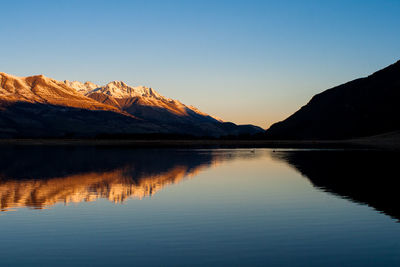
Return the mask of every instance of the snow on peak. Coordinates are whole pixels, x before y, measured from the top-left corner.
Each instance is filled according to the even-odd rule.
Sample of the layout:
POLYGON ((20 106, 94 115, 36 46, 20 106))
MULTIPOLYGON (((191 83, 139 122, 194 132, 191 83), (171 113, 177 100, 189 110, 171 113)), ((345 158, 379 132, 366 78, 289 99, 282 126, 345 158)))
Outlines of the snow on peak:
POLYGON ((64 81, 65 84, 73 88, 80 93, 86 96, 89 96, 93 93, 98 93, 107 95, 112 97, 116 99, 123 99, 137 97, 141 99, 141 104, 144 105, 153 106, 165 109, 170 111, 176 114, 183 115, 187 115, 189 110, 199 115, 205 116, 209 116, 213 118, 218 121, 222 121, 221 119, 211 116, 207 114, 192 106, 187 106, 179 101, 173 99, 167 98, 161 95, 152 88, 147 87, 143 86, 135 86, 135 87, 127 85, 124 81, 113 81, 103 86, 100 86, 90 82, 83 83, 76 81, 71 82, 69 81, 64 81))
POLYGON ((80 93, 87 96, 93 93, 102 93, 111 96, 115 98, 142 97, 152 97, 158 99, 165 98, 158 93, 154 89, 143 86, 139 86, 133 87, 128 85, 122 81, 114 81, 110 82, 104 86, 97 85, 91 82, 87 82, 83 83, 78 81, 71 81, 65 80, 64 83, 68 86, 73 88, 80 93))
POLYGON ((96 92, 105 94, 116 98, 140 97, 153 97, 157 99, 159 99, 164 98, 159 94, 154 90, 154 89, 143 86, 132 87, 121 81, 113 81, 102 87, 99 87, 89 92, 88 93, 88 94, 96 92))
POLYGON ((99 87, 99 86, 93 83, 88 81, 84 83, 77 81, 71 81, 65 80, 64 83, 68 86, 73 88, 77 91, 85 95, 90 91, 91 91, 99 87))

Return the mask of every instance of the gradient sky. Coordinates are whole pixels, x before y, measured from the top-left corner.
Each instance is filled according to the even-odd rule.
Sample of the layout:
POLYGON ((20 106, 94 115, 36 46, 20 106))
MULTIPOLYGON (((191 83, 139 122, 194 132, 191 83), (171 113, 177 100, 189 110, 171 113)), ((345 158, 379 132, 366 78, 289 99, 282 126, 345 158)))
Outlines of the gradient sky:
POLYGON ((92 81, 101 85, 113 80, 122 80, 131 85, 144 85, 154 88, 163 95, 177 99, 188 105, 193 105, 208 113, 236 123, 252 123, 265 128, 273 122, 284 119, 303 105, 316 93, 350 80, 367 75, 400 59, 400 0, 290 1, 166 1, 36 1, 0 0, 0 46, 2 53, 0 60, 0 71, 19 76, 42 74, 60 80, 92 81))

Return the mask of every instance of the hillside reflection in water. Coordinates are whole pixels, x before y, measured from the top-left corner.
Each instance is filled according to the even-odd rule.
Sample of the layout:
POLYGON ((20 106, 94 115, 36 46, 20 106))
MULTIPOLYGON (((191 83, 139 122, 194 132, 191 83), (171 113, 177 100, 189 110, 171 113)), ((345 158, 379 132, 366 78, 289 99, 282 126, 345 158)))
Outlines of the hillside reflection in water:
POLYGON ((291 150, 272 153, 273 158, 284 161, 311 181, 314 186, 328 192, 345 198, 358 203, 366 204, 399 220, 400 220, 400 206, 398 205, 400 198, 398 192, 399 169, 398 167, 399 153, 395 151, 353 150, 291 150))

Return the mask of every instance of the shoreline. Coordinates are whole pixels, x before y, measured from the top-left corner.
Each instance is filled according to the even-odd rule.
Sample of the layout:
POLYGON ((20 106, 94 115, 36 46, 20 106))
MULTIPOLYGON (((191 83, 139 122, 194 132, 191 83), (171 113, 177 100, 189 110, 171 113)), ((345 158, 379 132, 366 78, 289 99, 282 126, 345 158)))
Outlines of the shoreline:
POLYGON ((145 140, 123 139, 118 140, 100 139, 0 139, 0 146, 5 146, 9 145, 18 146, 101 146, 141 148, 312 148, 321 149, 325 148, 348 149, 373 149, 396 150, 400 150, 400 139, 364 138, 359 139, 345 140, 210 140, 206 139, 194 140, 145 140))

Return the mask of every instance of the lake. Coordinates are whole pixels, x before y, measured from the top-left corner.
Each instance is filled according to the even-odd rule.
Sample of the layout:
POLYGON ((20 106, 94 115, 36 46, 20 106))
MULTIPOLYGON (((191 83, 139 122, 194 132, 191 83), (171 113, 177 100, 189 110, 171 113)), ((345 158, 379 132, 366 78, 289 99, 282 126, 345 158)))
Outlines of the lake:
POLYGON ((124 265, 147 266, 220 265, 317 266, 400 266, 400 212, 396 182, 399 177, 398 152, 366 150, 236 149, 143 149, 108 147, 2 146, 0 155, 0 266, 107 266, 124 265))

